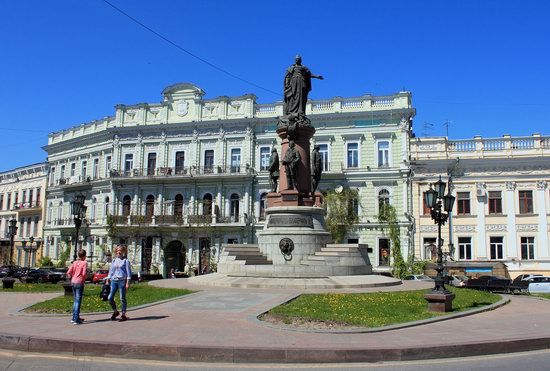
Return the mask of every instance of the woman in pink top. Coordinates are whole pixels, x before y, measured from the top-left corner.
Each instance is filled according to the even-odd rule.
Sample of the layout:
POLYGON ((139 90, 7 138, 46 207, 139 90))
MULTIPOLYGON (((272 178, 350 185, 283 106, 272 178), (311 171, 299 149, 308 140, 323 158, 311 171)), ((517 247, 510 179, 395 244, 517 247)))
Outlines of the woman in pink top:
POLYGON ((86 255, 86 250, 79 250, 78 253, 79 260, 74 261, 68 271, 67 276, 71 278, 71 282, 73 293, 74 298, 72 323, 76 325, 81 324, 83 320, 80 316, 80 310, 84 288, 84 284, 86 277, 87 268, 86 255))

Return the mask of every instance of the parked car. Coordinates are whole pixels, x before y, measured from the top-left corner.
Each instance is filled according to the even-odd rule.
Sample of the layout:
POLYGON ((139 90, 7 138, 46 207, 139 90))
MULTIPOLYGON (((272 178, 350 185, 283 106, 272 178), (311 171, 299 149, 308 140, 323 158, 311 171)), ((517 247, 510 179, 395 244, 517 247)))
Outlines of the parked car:
POLYGON ((543 293, 547 294, 550 293, 550 277, 542 276, 538 276, 538 275, 529 279, 528 280, 529 284, 528 287, 528 291, 530 294, 537 293, 543 293))
POLYGON ((109 272, 108 270, 102 269, 101 270, 97 270, 93 275, 92 281, 95 285, 96 284, 103 282, 103 279, 107 277, 109 272))
POLYGON ((470 277, 468 277, 464 275, 452 275, 448 276, 448 281, 451 286, 460 287, 464 287, 469 278, 470 277))
POLYGON ((17 272, 21 270, 21 267, 17 265, 5 265, 0 267, 0 278, 8 276, 12 276, 17 272))
POLYGON ((86 274, 85 282, 93 282, 93 279, 94 273, 91 269, 87 269, 86 274))
POLYGON ((510 279, 500 276, 481 276, 477 278, 471 278, 467 280, 463 287, 482 290, 487 291, 502 291, 506 292, 510 291, 512 281, 510 279))
POLYGON ((433 282, 434 280, 430 277, 426 275, 409 275, 402 279, 404 280, 423 281, 433 282))
POLYGON ((50 282, 55 283, 66 280, 66 273, 67 269, 65 268, 44 267, 40 268, 47 271, 48 271, 49 275, 50 282))
POLYGON ((540 274, 522 274, 514 278, 513 282, 526 281, 534 277, 541 277, 544 275, 540 274))
POLYGON ((39 269, 31 269, 23 275, 20 279, 22 282, 29 283, 43 283, 50 282, 50 278, 49 273, 47 270, 39 269))

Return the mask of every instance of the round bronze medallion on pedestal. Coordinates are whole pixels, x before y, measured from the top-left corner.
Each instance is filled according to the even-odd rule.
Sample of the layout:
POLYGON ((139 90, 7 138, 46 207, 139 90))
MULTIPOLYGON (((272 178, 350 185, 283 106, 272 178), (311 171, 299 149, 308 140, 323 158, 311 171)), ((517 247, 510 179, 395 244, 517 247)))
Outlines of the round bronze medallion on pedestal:
POLYGON ((292 240, 288 238, 282 238, 279 243, 279 247, 281 251, 281 253, 285 256, 285 260, 289 260, 292 259, 292 253, 294 249, 294 244, 292 240), (287 255, 290 259, 286 259, 287 255))

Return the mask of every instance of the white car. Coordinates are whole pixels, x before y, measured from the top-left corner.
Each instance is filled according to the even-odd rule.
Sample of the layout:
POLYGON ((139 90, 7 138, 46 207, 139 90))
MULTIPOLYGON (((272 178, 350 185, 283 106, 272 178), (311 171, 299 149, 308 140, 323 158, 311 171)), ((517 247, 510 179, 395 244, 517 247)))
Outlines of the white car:
POLYGON ((434 280, 430 277, 426 275, 411 275, 404 277, 403 280, 407 280, 422 281, 429 281, 433 282, 434 280))
POLYGON ((452 275, 450 276, 449 277, 449 284, 452 286, 458 287, 462 287, 466 284, 464 283, 470 278, 464 275, 452 275))
POLYGON ((550 293, 550 277, 542 276, 537 276, 529 279, 529 283, 528 290, 530 294, 537 293, 546 293, 546 294, 550 293))

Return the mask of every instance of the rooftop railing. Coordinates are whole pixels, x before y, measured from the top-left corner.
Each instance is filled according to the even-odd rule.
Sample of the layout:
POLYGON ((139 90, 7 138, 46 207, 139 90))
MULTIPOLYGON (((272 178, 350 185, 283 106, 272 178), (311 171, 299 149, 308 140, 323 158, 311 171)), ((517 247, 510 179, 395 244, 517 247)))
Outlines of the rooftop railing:
POLYGON ((459 140, 449 140, 443 137, 437 138, 419 138, 411 144, 412 158, 419 158, 427 156, 433 158, 457 155, 462 157, 467 156, 475 156, 479 157, 504 155, 509 156, 516 156, 529 155, 537 153, 550 155, 546 150, 550 149, 550 137, 544 137, 537 134, 530 137, 517 137, 505 136, 501 138, 490 138, 474 137, 473 139, 459 140))

